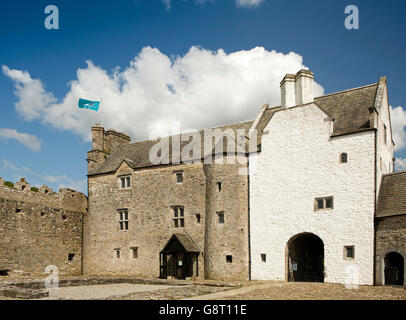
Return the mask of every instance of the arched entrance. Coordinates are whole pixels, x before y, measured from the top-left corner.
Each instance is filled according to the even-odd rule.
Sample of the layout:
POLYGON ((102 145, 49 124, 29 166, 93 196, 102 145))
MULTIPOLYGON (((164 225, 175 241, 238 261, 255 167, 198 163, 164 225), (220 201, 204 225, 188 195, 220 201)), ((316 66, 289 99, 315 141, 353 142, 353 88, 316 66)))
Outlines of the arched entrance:
POLYGON ((324 282, 324 245, 322 240, 317 236, 311 233, 303 233, 295 236, 290 239, 287 244, 287 281, 312 282, 324 282))
POLYGON ((385 285, 403 285, 404 279, 404 258, 400 253, 396 252, 391 252, 385 255, 384 262, 385 268, 384 272, 385 278, 385 285))

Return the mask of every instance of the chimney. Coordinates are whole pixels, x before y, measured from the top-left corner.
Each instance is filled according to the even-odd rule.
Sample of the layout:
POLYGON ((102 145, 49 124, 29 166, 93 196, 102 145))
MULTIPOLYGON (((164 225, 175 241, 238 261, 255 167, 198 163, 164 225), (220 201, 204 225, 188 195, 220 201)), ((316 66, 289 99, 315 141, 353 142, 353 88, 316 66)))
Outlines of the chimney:
POLYGON ((295 74, 286 74, 284 78, 280 84, 281 92, 281 108, 288 108, 299 105, 310 103, 314 101, 313 86, 314 77, 313 73, 309 70, 302 69, 294 75, 295 74))
POLYGON ((289 108, 296 105, 295 88, 295 75, 293 74, 286 74, 284 78, 281 82, 280 84, 281 92, 281 107, 284 108, 289 108))
POLYGON ((300 105, 310 103, 314 101, 313 85, 314 77, 313 73, 309 70, 302 69, 296 74, 295 83, 295 85, 296 105, 300 105))
POLYGON ((105 133, 105 142, 104 147, 106 152, 111 153, 120 145, 123 144, 127 144, 131 142, 131 137, 128 135, 124 133, 115 131, 116 130, 110 129, 105 133))
POLYGON ((103 151, 104 151, 104 128, 99 124, 95 124, 95 126, 93 126, 91 130, 92 132, 92 150, 103 151))

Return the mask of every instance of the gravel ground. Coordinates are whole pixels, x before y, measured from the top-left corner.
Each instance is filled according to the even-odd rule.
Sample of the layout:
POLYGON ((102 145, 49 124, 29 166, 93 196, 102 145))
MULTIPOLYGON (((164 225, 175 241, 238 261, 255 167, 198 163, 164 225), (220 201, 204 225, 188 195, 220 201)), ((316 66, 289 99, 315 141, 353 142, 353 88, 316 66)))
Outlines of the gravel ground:
POLYGON ((239 289, 234 289, 226 292, 198 297, 202 299, 219 300, 225 299, 234 300, 406 300, 406 291, 403 287, 374 286, 361 286, 356 289, 347 289, 344 285, 336 284, 314 283, 295 283, 273 282, 254 283, 239 289))
POLYGON ((139 293, 152 292, 160 290, 164 290, 172 287, 173 286, 161 285, 153 285, 133 284, 122 283, 118 284, 94 285, 86 286, 62 287, 49 290, 49 297, 40 300, 73 300, 106 299, 110 299, 117 296, 124 296, 132 294, 139 293))

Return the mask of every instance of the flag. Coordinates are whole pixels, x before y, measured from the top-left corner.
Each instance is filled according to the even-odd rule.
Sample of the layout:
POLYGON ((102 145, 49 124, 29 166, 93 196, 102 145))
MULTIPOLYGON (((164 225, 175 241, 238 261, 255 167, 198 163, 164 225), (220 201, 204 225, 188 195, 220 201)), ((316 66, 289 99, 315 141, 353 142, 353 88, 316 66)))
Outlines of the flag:
POLYGON ((81 108, 93 110, 97 112, 99 110, 100 102, 101 101, 92 101, 80 98, 78 104, 79 108, 81 108))

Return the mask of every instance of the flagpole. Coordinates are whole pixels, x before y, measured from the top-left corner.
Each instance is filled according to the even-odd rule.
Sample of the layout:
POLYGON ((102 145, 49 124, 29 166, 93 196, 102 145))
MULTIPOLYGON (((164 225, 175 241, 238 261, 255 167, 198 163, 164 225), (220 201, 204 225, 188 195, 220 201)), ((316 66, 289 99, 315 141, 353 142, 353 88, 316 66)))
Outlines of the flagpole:
POLYGON ((104 127, 103 122, 103 117, 102 113, 103 111, 101 107, 102 103, 102 96, 100 99, 100 107, 99 105, 100 112, 101 122, 101 126, 104 127))

